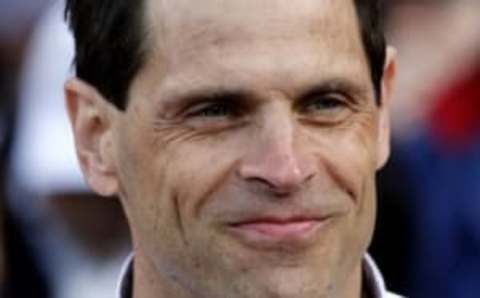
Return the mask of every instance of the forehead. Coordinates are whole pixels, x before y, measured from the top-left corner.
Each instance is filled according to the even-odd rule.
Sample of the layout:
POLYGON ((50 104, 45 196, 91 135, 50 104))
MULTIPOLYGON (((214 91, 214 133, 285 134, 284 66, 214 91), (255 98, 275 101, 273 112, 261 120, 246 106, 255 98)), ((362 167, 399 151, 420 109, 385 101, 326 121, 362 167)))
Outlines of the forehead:
POLYGON ((298 1, 280 0, 207 0, 198 1, 194 0, 147 0, 147 22, 155 28, 161 28, 167 39, 169 34, 186 33, 191 36, 184 37, 198 37, 198 35, 212 34, 226 38, 235 33, 245 33, 250 36, 259 34, 260 36, 305 33, 303 30, 313 33, 322 29, 322 23, 334 20, 341 23, 334 27, 329 26, 330 31, 335 28, 341 28, 344 23, 350 23, 355 20, 352 0, 302 0, 298 1), (298 28, 303 32, 297 32, 298 28))
POLYGON ((352 76, 363 77, 366 63, 360 37, 356 11, 352 0, 303 0, 299 1, 281 0, 169 0, 160 1, 149 0, 146 6, 146 25, 151 51, 146 66, 152 71, 157 72, 161 70, 165 83, 172 82, 182 84, 195 82, 208 83, 208 79, 217 84, 223 83, 252 84, 252 77, 259 83, 265 75, 278 80, 280 84, 296 79, 309 78, 320 75, 341 76, 347 69, 352 76))

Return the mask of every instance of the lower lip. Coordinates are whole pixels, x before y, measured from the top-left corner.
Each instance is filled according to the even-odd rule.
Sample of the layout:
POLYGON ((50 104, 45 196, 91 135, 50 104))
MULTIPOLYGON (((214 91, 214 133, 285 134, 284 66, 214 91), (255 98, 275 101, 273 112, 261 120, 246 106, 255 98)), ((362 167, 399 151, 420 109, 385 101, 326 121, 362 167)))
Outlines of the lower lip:
POLYGON ((325 225, 328 220, 304 220, 285 223, 259 222, 248 223, 231 226, 231 229, 234 234, 244 242, 250 246, 254 246, 258 248, 293 247, 305 247, 315 242, 316 237, 320 234, 319 232, 325 225))

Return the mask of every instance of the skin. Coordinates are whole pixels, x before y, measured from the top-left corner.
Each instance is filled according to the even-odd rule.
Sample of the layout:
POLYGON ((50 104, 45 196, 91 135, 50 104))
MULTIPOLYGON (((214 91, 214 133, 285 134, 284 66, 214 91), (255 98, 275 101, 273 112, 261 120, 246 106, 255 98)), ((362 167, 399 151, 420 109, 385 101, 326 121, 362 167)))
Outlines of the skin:
POLYGON ((123 112, 110 105, 95 88, 78 79, 72 79, 66 85, 67 104, 75 136, 78 156, 85 175, 92 188, 104 196, 119 194, 129 221, 135 250, 134 297, 202 297, 206 298, 275 297, 361 297, 361 260, 371 239, 375 217, 375 173, 385 162, 389 153, 387 103, 395 71, 395 62, 391 51, 386 63, 381 106, 376 105, 367 62, 360 38, 353 3, 347 0, 325 1, 222 1, 214 0, 196 1, 171 1, 147 1, 145 20, 148 30, 147 47, 149 51, 147 62, 131 85, 128 109, 123 112), (246 221, 266 216, 314 218, 314 228, 307 233, 296 233, 279 236, 249 230, 246 221))

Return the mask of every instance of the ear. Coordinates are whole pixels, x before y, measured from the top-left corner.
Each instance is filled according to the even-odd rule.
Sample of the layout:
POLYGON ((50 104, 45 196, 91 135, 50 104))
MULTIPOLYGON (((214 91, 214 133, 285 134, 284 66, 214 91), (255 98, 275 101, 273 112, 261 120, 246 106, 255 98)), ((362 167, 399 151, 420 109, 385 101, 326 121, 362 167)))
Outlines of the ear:
POLYGON ((112 135, 113 135, 114 123, 113 107, 100 95, 94 87, 74 77, 65 84, 65 94, 66 104, 74 136, 77 156, 79 160, 82 171, 88 183, 97 194, 104 196, 111 196, 117 193, 118 189, 118 183, 114 163, 114 149, 112 135))
POLYGON ((390 133, 391 129, 390 124, 390 102, 393 92, 397 69, 397 53, 395 48, 389 46, 387 49, 386 58, 384 68, 384 74, 382 80, 382 84, 381 101, 379 123, 379 132, 377 154, 378 154, 377 163, 377 169, 382 168, 386 163, 390 154, 390 133))

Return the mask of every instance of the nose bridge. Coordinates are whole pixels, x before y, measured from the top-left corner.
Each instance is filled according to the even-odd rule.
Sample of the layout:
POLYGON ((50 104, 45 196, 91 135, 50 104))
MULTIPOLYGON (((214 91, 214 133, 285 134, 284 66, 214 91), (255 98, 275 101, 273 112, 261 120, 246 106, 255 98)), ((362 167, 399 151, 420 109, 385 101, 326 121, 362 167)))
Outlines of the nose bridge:
POLYGON ((307 150, 303 146, 299 128, 288 104, 277 103, 279 104, 271 104, 262 115, 262 119, 248 152, 244 158, 240 167, 240 172, 243 178, 249 180, 260 181, 266 184, 276 192, 287 193, 291 192, 298 188, 314 174, 314 170, 313 163, 309 161, 307 150))
POLYGON ((293 145, 295 130, 295 123, 288 106, 284 103, 270 103, 264 110, 262 113, 259 134, 258 133, 260 144, 265 146, 280 145, 293 145))

